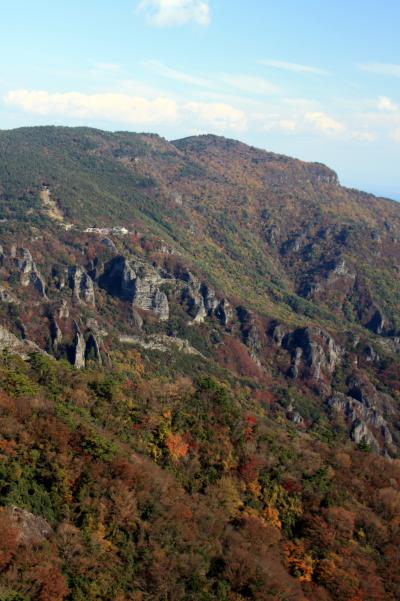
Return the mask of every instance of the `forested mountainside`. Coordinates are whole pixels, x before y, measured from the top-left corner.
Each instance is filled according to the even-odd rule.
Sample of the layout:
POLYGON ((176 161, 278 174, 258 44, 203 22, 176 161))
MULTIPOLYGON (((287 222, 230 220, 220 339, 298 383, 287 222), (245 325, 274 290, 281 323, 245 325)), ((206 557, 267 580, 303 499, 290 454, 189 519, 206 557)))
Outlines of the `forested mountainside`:
POLYGON ((307 163, 209 134, 170 142, 153 134, 113 133, 86 128, 38 127, 0 132, 0 601, 207 601, 274 600, 372 601, 400 599, 400 301, 400 206, 392 201, 342 187, 335 172, 320 163, 307 163))

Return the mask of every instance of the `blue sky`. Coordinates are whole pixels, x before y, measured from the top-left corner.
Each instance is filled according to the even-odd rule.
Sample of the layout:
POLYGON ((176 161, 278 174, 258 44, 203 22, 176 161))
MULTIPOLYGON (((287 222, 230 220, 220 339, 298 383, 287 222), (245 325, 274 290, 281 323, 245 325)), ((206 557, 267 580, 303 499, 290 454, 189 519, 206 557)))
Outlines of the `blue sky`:
POLYGON ((213 133, 236 138, 263 148, 308 160, 325 162, 336 170, 343 184, 400 199, 400 2, 396 0, 252 0, 67 0, 2 0, 0 27, 0 128, 5 129, 27 125, 50 124, 87 125, 113 130, 152 131, 171 139, 199 133, 213 133))

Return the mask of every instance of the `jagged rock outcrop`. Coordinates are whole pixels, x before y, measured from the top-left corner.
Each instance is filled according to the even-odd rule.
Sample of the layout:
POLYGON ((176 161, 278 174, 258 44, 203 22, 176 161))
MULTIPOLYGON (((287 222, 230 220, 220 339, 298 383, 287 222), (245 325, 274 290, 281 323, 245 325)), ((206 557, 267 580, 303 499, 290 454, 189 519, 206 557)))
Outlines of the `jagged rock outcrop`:
POLYGON ((68 276, 68 269, 57 264, 52 266, 51 277, 52 283, 56 289, 62 291, 65 287, 67 282, 68 276))
POLYGON ((204 305, 208 315, 216 312, 220 303, 221 302, 217 299, 215 291, 208 285, 203 282, 200 287, 200 293, 203 299, 204 305))
POLYGON ((177 276, 186 283, 182 291, 182 301, 186 303, 188 312, 192 319, 191 323, 196 324, 203 323, 207 317, 215 316, 223 326, 227 326, 232 319, 233 315, 232 309, 229 303, 226 299, 219 299, 213 289, 207 284, 200 282, 200 280, 190 272, 186 271, 177 276))
POLYGON ((66 300, 63 300, 60 306, 58 307, 57 312, 58 318, 63 319, 68 319, 69 317, 69 309, 68 304, 66 300))
POLYGON ((203 323, 208 314, 208 309, 205 304, 203 293, 207 295, 209 306, 212 302, 212 299, 209 295, 209 290, 205 287, 203 288, 199 280, 194 275, 189 272, 186 272, 181 275, 181 278, 186 284, 183 289, 182 294, 182 300, 187 303, 188 312, 192 319, 191 323, 196 324, 203 323))
POLYGON ((294 407, 292 403, 290 403, 286 413, 286 417, 289 421, 298 426, 304 426, 305 422, 304 423, 304 419, 302 416, 294 407))
POLYGON ((80 369, 85 367, 88 360, 94 361, 100 365, 102 365, 102 358, 100 348, 100 331, 95 332, 90 330, 84 336, 82 333, 77 323, 74 320, 74 327, 75 333, 71 348, 71 362, 75 368, 80 369))
POLYGON ((122 256, 117 256, 105 264, 103 272, 99 277, 98 282, 101 287, 107 290, 111 295, 119 297, 125 300, 133 301, 134 283, 136 277, 136 273, 126 258, 122 256))
POLYGON ((96 336, 93 332, 89 332, 86 341, 84 356, 85 360, 85 365, 88 360, 92 360, 102 366, 102 359, 100 349, 100 345, 98 340, 96 336))
POLYGON ((84 303, 91 306, 95 306, 95 297, 93 281, 87 272, 81 267, 75 266, 69 269, 69 284, 73 291, 73 296, 76 301, 84 303))
POLYGON ((33 260, 32 256, 29 250, 25 248, 20 248, 16 250, 15 260, 20 276, 21 286, 26 287, 31 283, 43 298, 47 298, 45 281, 33 260))
POLYGON ((55 353, 57 353, 61 344, 62 344, 63 337, 62 332, 54 316, 53 315, 50 319, 50 335, 52 343, 52 347, 55 353))
POLYGON ((273 323, 269 330, 269 334, 272 339, 278 347, 281 347, 284 339, 287 334, 288 334, 288 330, 283 324, 277 323, 273 323))
POLYGON ((17 533, 16 542, 22 545, 37 545, 42 543, 52 535, 53 531, 47 521, 42 517, 34 514, 28 511, 15 506, 13 506, 0 510, 6 512, 6 513, 10 523, 15 529, 17 533))
POLYGON ((24 248, 20 248, 17 252, 16 261, 17 265, 20 275, 20 279, 21 285, 25 287, 29 285, 30 281, 30 275, 34 267, 34 263, 31 254, 29 250, 24 248))
POLYGON ((80 369, 85 367, 85 355, 86 345, 84 337, 75 321, 74 323, 75 335, 72 344, 72 361, 71 361, 75 368, 80 369))
POLYGON ((145 349, 163 352, 169 352, 175 350, 177 350, 183 354, 203 356, 200 352, 191 345, 187 340, 172 336, 160 335, 149 335, 147 336, 120 336, 119 340, 123 343, 137 345, 145 349))
POLYGON ((93 258, 95 259, 90 260, 87 266, 87 272, 94 282, 98 281, 97 280, 101 275, 104 269, 104 265, 102 261, 97 257, 93 258))
POLYGON ((232 308, 230 304, 227 300, 223 298, 218 304, 214 311, 215 316, 224 327, 228 326, 231 321, 233 317, 233 312, 232 308))
POLYGON ((169 316, 169 306, 168 299, 165 293, 158 288, 161 280, 156 271, 140 265, 134 283, 132 305, 140 309, 151 311, 157 316, 159 320, 164 321, 168 320, 169 316))
POLYGON ((5 350, 6 351, 14 353, 18 355, 23 359, 27 359, 30 353, 38 352, 44 354, 46 354, 40 347, 33 342, 27 339, 21 340, 4 327, 0 325, 0 352, 5 350))
POLYGON ((310 327, 308 328, 300 328, 285 336, 282 342, 283 346, 292 354, 292 364, 290 370, 290 377, 298 377, 301 364, 303 364, 307 373, 313 380, 319 381, 325 374, 329 379, 340 361, 343 351, 331 336, 319 328, 310 327))
POLYGON ((347 295, 353 287, 356 279, 356 273, 349 267, 344 259, 342 258, 337 260, 331 261, 325 265, 323 269, 315 274, 311 280, 307 275, 307 279, 300 284, 298 291, 299 295, 309 299, 318 298, 323 295, 329 293, 329 290, 340 291, 343 297, 347 295))
POLYGON ((236 310, 238 319, 240 324, 240 329, 243 341, 249 349, 252 359, 258 364, 260 364, 259 356, 262 351, 262 341, 260 337, 260 333, 255 321, 253 314, 243 306, 239 306, 236 310))
POLYGON ((159 289, 164 280, 155 268, 138 261, 131 262, 122 256, 118 256, 106 264, 103 273, 99 279, 99 285, 106 289, 109 293, 132 302, 133 307, 153 312, 161 321, 169 319, 169 306, 168 299, 164 291, 159 289))
POLYGON ((357 444, 365 442, 375 450, 382 450, 392 449, 393 443, 392 436, 387 423, 383 416, 381 415, 373 401, 364 395, 361 395, 359 399, 337 392, 326 402, 330 411, 338 413, 342 415, 348 425, 352 440, 357 444))
POLYGON ((117 254, 118 252, 117 248, 114 243, 110 238, 106 237, 101 240, 100 243, 113 253, 117 254))
POLYGON ((103 337, 104 337, 108 335, 108 331, 101 326, 97 320, 92 317, 91 317, 87 319, 86 324, 87 331, 92 332, 100 342, 103 337))
POLYGON ((290 378, 296 379, 298 376, 302 358, 303 356, 303 350, 301 347, 297 347, 292 351, 291 364, 288 374, 290 378))
POLYGON ((139 330, 141 330, 143 326, 143 319, 137 310, 133 307, 132 308, 132 321, 134 326, 139 330))

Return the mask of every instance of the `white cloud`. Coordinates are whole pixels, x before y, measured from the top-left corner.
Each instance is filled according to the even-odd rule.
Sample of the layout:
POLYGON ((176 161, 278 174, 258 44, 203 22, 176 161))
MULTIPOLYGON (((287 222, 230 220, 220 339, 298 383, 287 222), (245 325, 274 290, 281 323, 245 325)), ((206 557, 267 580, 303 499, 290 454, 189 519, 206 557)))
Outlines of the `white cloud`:
POLYGON ((328 115, 322 112, 309 112, 305 114, 305 120, 312 125, 319 131, 325 134, 334 135, 342 133, 345 129, 344 125, 328 115))
POLYGON ((215 88, 216 84, 207 79, 191 75, 187 73, 169 67, 157 60, 149 60, 144 63, 144 66, 159 75, 166 78, 176 81, 195 86, 207 88, 215 88))
POLYGON ((378 74, 391 76, 396 77, 400 77, 400 64, 382 63, 376 62, 367 63, 358 65, 361 70, 369 72, 378 74))
POLYGON ((378 103, 377 105, 379 110, 384 111, 394 112, 398 110, 398 109, 397 105, 388 97, 382 96, 378 98, 378 103))
POLYGON ((247 127, 247 120, 244 112, 230 105, 222 103, 212 103, 190 102, 185 105, 185 109, 194 115, 206 124, 217 130, 245 130, 247 127))
POLYGON ((270 59, 263 59, 259 61, 259 63, 266 66, 278 69, 290 71, 298 73, 304 73, 320 75, 326 75, 329 73, 326 70, 312 66, 301 64, 278 60, 270 59))
POLYGON ((271 95, 277 93, 280 89, 275 85, 262 77, 240 74, 224 74, 220 77, 222 82, 241 91, 253 94, 271 95))
POLYGON ((44 116, 51 115, 59 115, 81 119, 97 119, 121 122, 143 124, 168 121, 175 121, 177 117, 177 105, 174 101, 166 97, 160 97, 149 100, 143 97, 112 93, 86 94, 76 92, 58 93, 52 93, 45 91, 14 90, 7 93, 4 99, 7 105, 16 107, 24 111, 44 116))
POLYGON ((34 90, 14 90, 7 93, 4 98, 6 105, 34 114, 42 116, 59 116, 82 120, 105 120, 111 122, 120 122, 139 125, 144 125, 156 123, 163 124, 178 121, 182 124, 189 123, 191 127, 207 128, 211 130, 223 130, 242 131, 247 128, 247 120, 245 112, 227 103, 197 102, 178 102, 168 97, 161 96, 150 99, 142 96, 119 93, 85 94, 76 92, 56 93, 34 90))
POLYGON ((138 5, 138 10, 146 14, 150 23, 160 27, 183 25, 189 22, 193 22, 202 26, 207 26, 210 22, 210 9, 208 0, 141 0, 138 5))

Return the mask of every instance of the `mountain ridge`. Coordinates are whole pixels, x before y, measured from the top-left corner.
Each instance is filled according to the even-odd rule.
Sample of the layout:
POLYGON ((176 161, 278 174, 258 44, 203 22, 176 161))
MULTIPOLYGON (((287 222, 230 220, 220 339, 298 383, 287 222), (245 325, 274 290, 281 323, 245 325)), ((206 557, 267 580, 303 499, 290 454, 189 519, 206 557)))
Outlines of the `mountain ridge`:
POLYGON ((42 601, 55 573, 53 599, 80 599, 220 601, 291 599, 396 600, 400 590, 391 566, 398 556, 396 506, 400 493, 400 205, 340 185, 336 173, 320 163, 306 163, 210 134, 169 142, 154 134, 113 133, 87 128, 40 127, 0 132, 0 418, 2 426, 0 446, 0 521, 9 534, 4 563, 0 552, 0 585, 17 600, 42 601), (49 572, 39 571, 29 585, 31 556, 23 541, 36 541, 49 572), (14 574, 27 574, 19 584, 14 574))

